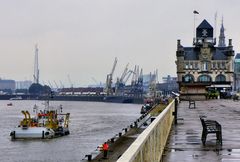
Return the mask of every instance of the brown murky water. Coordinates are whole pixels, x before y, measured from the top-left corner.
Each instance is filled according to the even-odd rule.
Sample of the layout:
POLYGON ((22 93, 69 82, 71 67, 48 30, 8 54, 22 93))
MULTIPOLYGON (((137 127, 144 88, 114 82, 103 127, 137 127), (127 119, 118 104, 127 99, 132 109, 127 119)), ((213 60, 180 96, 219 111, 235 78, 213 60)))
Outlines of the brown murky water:
POLYGON ((140 116, 140 105, 132 104, 120 104, 110 103, 92 102, 54 101, 49 104, 58 106, 62 103, 64 112, 70 112, 70 135, 58 138, 46 140, 23 140, 11 141, 9 134, 12 128, 19 124, 19 122, 23 117, 20 110, 27 110, 31 113, 33 113, 32 109, 34 104, 41 105, 43 101, 0 101, 0 128, 1 132, 0 137, 0 157, 2 162, 72 162, 81 161, 85 155, 95 151, 98 145, 102 144, 103 142, 117 134, 125 127, 129 125, 140 116), (7 106, 8 102, 13 102, 13 106, 7 106))

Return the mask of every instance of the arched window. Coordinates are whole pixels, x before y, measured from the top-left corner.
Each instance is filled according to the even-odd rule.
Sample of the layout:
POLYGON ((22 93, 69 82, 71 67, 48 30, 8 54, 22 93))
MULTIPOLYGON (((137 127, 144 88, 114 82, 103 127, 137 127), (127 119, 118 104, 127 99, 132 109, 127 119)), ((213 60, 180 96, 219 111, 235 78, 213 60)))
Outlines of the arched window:
POLYGON ((194 76, 190 74, 186 74, 188 75, 185 75, 183 79, 184 79, 183 82, 189 83, 190 82, 194 82, 194 76))
POLYGON ((220 74, 216 76, 215 81, 218 82, 222 82, 226 81, 226 77, 224 75, 220 74))
POLYGON ((201 82, 211 82, 212 80, 210 76, 206 75, 202 75, 198 77, 198 81, 201 82))

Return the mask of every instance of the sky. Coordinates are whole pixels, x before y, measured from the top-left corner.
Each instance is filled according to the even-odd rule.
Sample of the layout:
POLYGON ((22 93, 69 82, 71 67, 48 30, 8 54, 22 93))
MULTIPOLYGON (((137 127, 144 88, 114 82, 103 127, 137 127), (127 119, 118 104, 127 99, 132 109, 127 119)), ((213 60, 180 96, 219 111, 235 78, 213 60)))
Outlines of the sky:
POLYGON ((200 24, 204 18, 214 27, 215 21, 215 13, 217 13, 217 37, 219 36, 219 32, 222 16, 224 17, 224 22, 226 41, 227 44, 229 39, 233 39, 233 44, 235 52, 240 52, 240 22, 238 18, 240 2, 239 0, 143 0, 20 0, 0 0, 0 78, 4 79, 25 80, 33 80, 34 54, 35 44, 38 44, 39 54, 40 83, 46 84, 56 82, 57 84, 61 81, 66 87, 70 85, 69 77, 74 87, 85 86, 91 84, 95 84, 95 81, 105 83, 107 74, 111 71, 115 57, 117 57, 118 61, 115 72, 113 76, 113 80, 120 76, 128 62, 131 70, 136 65, 143 69, 143 74, 148 74, 158 68, 158 76, 160 83, 162 77, 169 75, 176 76, 176 64, 175 66, 177 39, 181 39, 182 46, 192 46, 194 22, 194 10, 198 11, 195 22, 196 26, 200 24))

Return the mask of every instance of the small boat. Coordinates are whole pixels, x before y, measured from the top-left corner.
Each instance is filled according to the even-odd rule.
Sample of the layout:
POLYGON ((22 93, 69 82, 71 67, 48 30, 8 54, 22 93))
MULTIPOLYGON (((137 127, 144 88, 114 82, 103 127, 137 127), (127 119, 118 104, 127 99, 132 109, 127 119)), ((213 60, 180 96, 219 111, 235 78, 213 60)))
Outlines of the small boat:
POLYGON ((13 104, 12 103, 8 103, 7 106, 13 106, 13 104))
POLYGON ((70 134, 68 126, 69 122, 70 113, 62 113, 62 105, 61 105, 57 108, 56 108, 49 106, 49 102, 48 100, 45 104, 45 108, 42 110, 37 107, 39 106, 34 105, 33 111, 35 112, 35 116, 31 118, 30 112, 26 111, 21 111, 24 116, 23 120, 20 123, 20 124, 11 131, 10 135, 12 139, 29 139, 38 138, 45 139, 57 137, 66 135, 70 134))

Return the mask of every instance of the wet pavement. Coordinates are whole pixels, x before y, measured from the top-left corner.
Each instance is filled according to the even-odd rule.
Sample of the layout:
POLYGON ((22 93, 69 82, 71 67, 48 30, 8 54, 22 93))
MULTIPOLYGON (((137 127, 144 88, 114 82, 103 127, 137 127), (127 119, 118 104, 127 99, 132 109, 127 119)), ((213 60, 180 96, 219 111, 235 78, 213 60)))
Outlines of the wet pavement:
POLYGON ((235 102, 231 100, 209 100, 205 101, 196 101, 196 109, 189 109, 188 107, 189 105, 187 101, 183 101, 179 104, 178 111, 178 124, 173 126, 166 146, 162 161, 165 162, 206 162, 240 162, 240 102, 235 102), (201 141, 202 126, 199 117, 201 115, 205 115, 209 119, 218 121, 222 127, 223 146, 216 145, 216 138, 215 134, 208 134, 207 137, 206 144, 204 147, 201 141))

